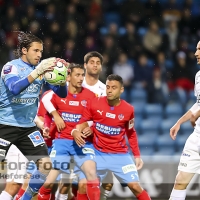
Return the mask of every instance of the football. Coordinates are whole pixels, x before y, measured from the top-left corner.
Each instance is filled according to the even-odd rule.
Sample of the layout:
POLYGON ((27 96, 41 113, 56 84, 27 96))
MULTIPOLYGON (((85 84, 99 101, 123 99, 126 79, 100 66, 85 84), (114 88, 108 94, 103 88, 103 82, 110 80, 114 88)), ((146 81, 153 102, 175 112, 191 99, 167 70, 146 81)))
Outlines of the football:
POLYGON ((66 82, 67 70, 67 69, 63 63, 59 61, 58 61, 53 71, 49 71, 45 72, 44 77, 45 81, 52 85, 59 85, 66 82))

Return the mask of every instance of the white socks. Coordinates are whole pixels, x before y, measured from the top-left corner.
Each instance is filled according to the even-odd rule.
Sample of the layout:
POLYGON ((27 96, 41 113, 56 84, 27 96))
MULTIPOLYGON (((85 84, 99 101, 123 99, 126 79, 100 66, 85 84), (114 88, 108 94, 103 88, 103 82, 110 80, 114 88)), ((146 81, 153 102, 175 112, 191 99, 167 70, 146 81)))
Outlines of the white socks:
POLYGON ((171 193, 170 198, 169 200, 185 200, 186 196, 186 189, 184 190, 179 190, 173 189, 171 193))
POLYGON ((100 187, 100 193, 101 191, 100 200, 107 200, 107 199, 109 195, 110 191, 106 190, 102 187, 100 187))
POLYGON ((10 194, 5 191, 1 191, 3 192, 0 194, 0 200, 13 200, 13 198, 10 194))

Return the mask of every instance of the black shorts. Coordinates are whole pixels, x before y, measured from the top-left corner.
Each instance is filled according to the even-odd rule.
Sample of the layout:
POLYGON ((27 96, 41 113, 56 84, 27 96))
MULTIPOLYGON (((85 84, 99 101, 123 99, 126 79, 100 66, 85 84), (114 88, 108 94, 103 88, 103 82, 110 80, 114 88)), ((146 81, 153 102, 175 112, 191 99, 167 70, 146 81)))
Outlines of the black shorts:
POLYGON ((36 161, 41 158, 48 157, 48 150, 45 142, 42 136, 38 130, 37 127, 31 127, 27 128, 11 126, 7 125, 0 124, 0 160, 4 160, 8 150, 12 144, 16 145, 21 152, 26 156, 28 160, 32 160, 36 161))

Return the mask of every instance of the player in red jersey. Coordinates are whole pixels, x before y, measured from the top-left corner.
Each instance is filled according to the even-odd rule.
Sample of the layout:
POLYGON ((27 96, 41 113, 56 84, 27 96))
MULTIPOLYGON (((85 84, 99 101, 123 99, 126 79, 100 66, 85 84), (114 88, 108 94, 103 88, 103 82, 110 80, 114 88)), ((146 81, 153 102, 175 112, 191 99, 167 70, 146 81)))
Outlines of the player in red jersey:
MULTIPOLYGON (((65 160, 68 164, 71 156, 73 156, 76 164, 85 174, 88 182, 87 187, 87 196, 92 200, 99 200, 100 196, 99 183, 96 173, 96 166, 94 153, 93 146, 91 142, 87 141, 85 148, 79 148, 71 136, 71 132, 80 119, 84 108, 89 100, 96 98, 95 94, 86 88, 82 87, 82 83, 84 78, 84 70, 83 66, 76 64, 70 64, 69 70, 72 70, 69 72, 68 79, 69 83, 68 88, 68 94, 66 98, 59 98, 57 95, 53 94, 51 100, 50 105, 45 101, 45 106, 48 111, 52 115, 57 126, 56 138, 54 141, 52 150, 50 156, 52 161, 54 169, 50 173, 44 187, 49 189, 49 184, 55 181, 55 179, 60 172, 61 171, 66 172, 66 169, 62 165, 65 160), (55 162, 57 166, 54 166, 55 162), (51 104, 55 107, 53 108, 51 104)), ((78 199, 83 199, 82 195, 78 192, 78 199)))
POLYGON ((72 134, 78 146, 83 146, 86 144, 85 139, 90 135, 87 133, 83 134, 83 130, 89 125, 85 122, 92 120, 94 124, 93 125, 93 143, 95 148, 95 152, 97 163, 97 170, 104 171, 111 170, 121 183, 125 183, 131 190, 138 200, 149 200, 151 199, 145 190, 140 186, 139 181, 137 170, 142 167, 143 163, 142 159, 140 157, 140 153, 137 140, 137 136, 136 132, 134 128, 134 108, 129 104, 125 101, 120 99, 120 96, 124 89, 123 86, 123 81, 121 77, 117 75, 112 74, 107 77, 106 86, 106 90, 107 96, 94 99, 94 100, 87 104, 87 107, 84 111, 82 117, 79 122, 72 134), (126 144, 125 135, 127 135, 130 146, 135 158, 136 166, 128 152, 128 148, 126 144))

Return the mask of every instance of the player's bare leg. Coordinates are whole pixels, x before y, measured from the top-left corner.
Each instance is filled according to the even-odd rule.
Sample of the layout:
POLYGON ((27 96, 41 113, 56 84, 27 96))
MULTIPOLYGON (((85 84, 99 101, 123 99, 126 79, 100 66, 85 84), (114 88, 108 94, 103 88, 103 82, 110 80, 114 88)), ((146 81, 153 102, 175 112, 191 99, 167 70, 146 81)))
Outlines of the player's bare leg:
POLYGON ((102 180, 102 184, 100 189, 101 193, 100 200, 106 200, 108 198, 109 194, 112 189, 113 185, 113 177, 114 179, 113 174, 111 171, 108 171, 106 177, 102 180))
POLYGON ((49 173, 45 182, 41 188, 40 189, 38 195, 38 200, 42 199, 45 197, 43 196, 48 196, 50 200, 51 192, 51 191, 53 187, 53 185, 56 180, 56 179, 60 173, 60 171, 58 170, 52 169, 49 173))
POLYGON ((136 197, 138 200, 151 200, 151 199, 148 194, 141 186, 139 182, 132 182, 127 184, 130 189, 136 197))
POLYGON ((190 182, 194 175, 194 173, 190 173, 181 171, 179 171, 176 177, 174 187, 172 191, 170 196, 170 200, 185 200, 186 196, 186 190, 187 186, 190 182))
POLYGON ((18 192, 22 185, 21 183, 17 183, 13 181, 11 182, 7 182, 6 186, 4 190, 6 192, 12 196, 13 198, 17 192, 18 192))
POLYGON ((82 165, 81 168, 85 175, 87 179, 87 190, 86 188, 88 198, 92 200, 99 200, 100 198, 99 180, 97 177, 96 170, 96 162, 95 162, 91 160, 89 160, 85 161, 82 165))

